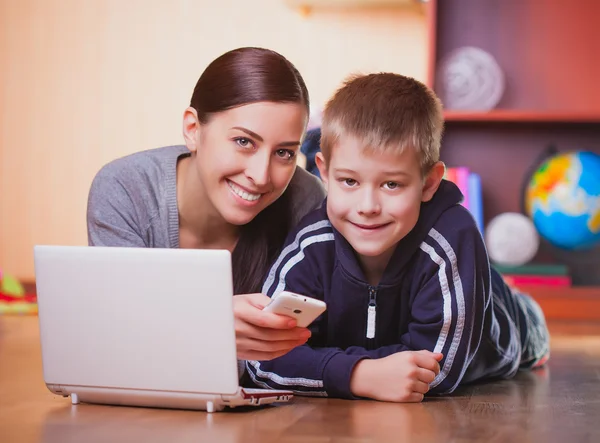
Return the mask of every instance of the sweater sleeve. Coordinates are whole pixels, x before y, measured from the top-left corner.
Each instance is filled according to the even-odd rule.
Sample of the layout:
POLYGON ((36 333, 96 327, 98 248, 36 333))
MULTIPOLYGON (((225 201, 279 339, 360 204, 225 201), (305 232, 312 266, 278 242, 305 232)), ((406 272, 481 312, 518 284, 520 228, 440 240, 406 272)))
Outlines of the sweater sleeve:
POLYGON ((382 358, 397 352, 425 350, 442 353, 444 357, 440 363, 440 373, 430 385, 430 394, 452 393, 462 380, 469 365, 479 347, 484 328, 485 314, 491 298, 491 282, 489 260, 480 234, 476 227, 469 225, 450 235, 444 235, 435 229, 431 229, 426 239, 420 244, 421 257, 417 264, 418 270, 410 311, 410 319, 407 330, 400 338, 399 343, 372 350, 356 347, 345 349, 347 354, 362 355, 369 358, 382 358))
MULTIPOLYGON (((297 347, 282 357, 269 361, 247 361, 247 370, 254 384, 264 388, 293 390, 297 395, 316 396, 330 396, 346 398, 352 398, 349 388, 351 373, 356 363, 364 357, 360 355, 350 355, 337 348, 319 347, 324 344, 327 311, 310 325, 312 335, 307 345, 297 347)), ((296 233, 290 236, 281 254, 270 271, 263 287, 263 292, 272 297, 285 290, 323 300, 323 274, 326 270, 327 254, 333 247, 327 248, 333 244, 333 234, 328 220, 321 220, 313 223, 309 222, 298 228, 296 233)))
POLYGON ((105 166, 94 178, 88 197, 87 214, 87 220, 88 242, 90 246, 114 246, 137 247, 147 247, 135 210, 135 206, 127 187, 111 169, 105 166))
MULTIPOLYGON (((371 350, 355 346, 343 350, 326 346, 324 339, 324 323, 322 318, 311 325, 313 334, 308 344, 294 349, 286 355, 268 362, 248 361, 247 368, 255 384, 265 388, 293 390, 297 395, 323 396, 354 398, 350 388, 350 379, 355 365, 364 358, 382 358, 398 352, 425 349, 441 353, 445 356, 440 363, 441 371, 431 385, 431 393, 450 393, 456 389, 476 351, 482 336, 485 311, 490 299, 490 274, 489 263, 480 233, 475 229, 467 228, 452 236, 452 244, 438 230, 432 229, 426 239, 420 246, 421 256, 419 277, 411 307, 411 318, 407 330, 397 343, 371 350)), ((316 234, 305 238, 299 237, 285 249, 265 284, 266 293, 271 296, 285 289, 322 299, 323 294, 320 282, 319 267, 315 265, 318 250, 308 246, 316 240, 316 234)))
POLYGON ((440 363, 440 373, 430 385, 430 393, 451 393, 458 387, 479 346, 483 332, 486 309, 490 302, 491 286, 489 260, 479 231, 474 226, 465 228, 446 236, 432 228, 426 239, 420 246, 424 261, 418 289, 411 306, 411 320, 400 341, 410 349, 417 350, 425 349, 444 354, 443 359, 440 363))

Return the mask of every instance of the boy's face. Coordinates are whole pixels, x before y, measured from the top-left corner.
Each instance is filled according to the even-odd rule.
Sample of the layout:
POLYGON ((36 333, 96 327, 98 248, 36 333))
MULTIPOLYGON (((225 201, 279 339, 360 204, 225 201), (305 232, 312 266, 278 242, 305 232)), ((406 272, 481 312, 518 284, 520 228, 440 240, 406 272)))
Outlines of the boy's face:
POLYGON ((441 162, 436 163, 426 178, 422 176, 418 157, 414 149, 406 149, 401 153, 391 151, 383 153, 365 153, 360 141, 350 136, 342 136, 334 147, 328 165, 321 153, 317 154, 317 162, 322 178, 328 189, 327 212, 333 226, 343 235, 358 254, 362 262, 370 262, 378 258, 386 260, 390 258, 398 242, 408 234, 416 225, 419 215, 421 202, 430 200, 439 186, 445 168, 441 162))

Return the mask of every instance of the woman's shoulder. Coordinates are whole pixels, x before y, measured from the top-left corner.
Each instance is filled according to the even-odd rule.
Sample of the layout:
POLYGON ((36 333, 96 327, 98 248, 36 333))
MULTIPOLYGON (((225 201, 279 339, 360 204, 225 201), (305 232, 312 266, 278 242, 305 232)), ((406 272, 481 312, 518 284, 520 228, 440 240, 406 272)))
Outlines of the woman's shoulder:
POLYGON ((128 207, 134 205, 138 210, 142 208, 151 216, 156 213, 159 207, 167 201, 167 196, 176 193, 176 175, 177 159, 189 152, 185 146, 168 146, 134 153, 114 160, 103 166, 97 173, 92 182, 88 199, 88 207, 92 209, 103 204, 108 198, 115 204, 120 203, 128 207))
POLYGON ((176 167, 177 160, 180 156, 190 152, 182 145, 175 145, 141 151, 126 155, 111 161, 103 166, 99 171, 96 176, 103 179, 117 179, 129 181, 137 180, 141 176, 145 176, 157 179, 169 173, 172 169, 176 167))
POLYGON ((302 168, 298 166, 288 188, 289 195, 292 205, 292 217, 294 225, 298 223, 304 216, 316 208, 320 207, 326 195, 325 189, 320 179, 302 168))

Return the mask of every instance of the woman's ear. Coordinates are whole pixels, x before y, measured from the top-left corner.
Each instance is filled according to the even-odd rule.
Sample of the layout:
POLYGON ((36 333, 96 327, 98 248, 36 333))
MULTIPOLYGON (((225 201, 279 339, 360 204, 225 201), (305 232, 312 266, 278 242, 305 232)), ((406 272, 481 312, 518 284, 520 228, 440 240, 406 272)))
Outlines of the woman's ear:
POLYGON ((433 165, 428 173, 425 178, 422 193, 422 202, 426 202, 430 201, 439 187, 445 173, 445 166, 443 162, 439 161, 433 165))
POLYGON ((319 171, 322 180, 327 186, 328 182, 327 165, 323 155, 322 152, 318 152, 315 156, 315 163, 319 171))
POLYGON ((197 112, 194 108, 189 107, 184 111, 183 120, 183 135, 186 145, 191 152, 195 152, 197 151, 200 132, 200 124, 198 119, 197 112))

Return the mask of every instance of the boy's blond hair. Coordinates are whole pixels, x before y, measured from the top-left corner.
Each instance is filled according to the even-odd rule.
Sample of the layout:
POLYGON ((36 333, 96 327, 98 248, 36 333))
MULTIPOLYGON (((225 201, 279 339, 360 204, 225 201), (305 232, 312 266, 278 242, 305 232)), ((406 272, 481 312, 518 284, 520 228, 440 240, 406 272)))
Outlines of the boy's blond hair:
POLYGON ((400 152, 406 148, 415 149, 419 158, 422 175, 427 174, 432 166, 438 161, 443 125, 443 117, 442 104, 433 91, 415 79, 392 73, 378 73, 350 77, 327 103, 323 115, 321 143, 321 150, 328 163, 332 152, 342 134, 353 136, 359 140, 366 150, 373 152, 395 149, 400 152))

